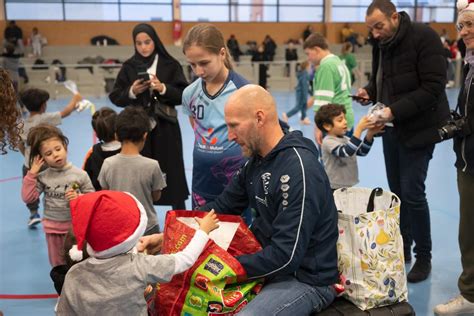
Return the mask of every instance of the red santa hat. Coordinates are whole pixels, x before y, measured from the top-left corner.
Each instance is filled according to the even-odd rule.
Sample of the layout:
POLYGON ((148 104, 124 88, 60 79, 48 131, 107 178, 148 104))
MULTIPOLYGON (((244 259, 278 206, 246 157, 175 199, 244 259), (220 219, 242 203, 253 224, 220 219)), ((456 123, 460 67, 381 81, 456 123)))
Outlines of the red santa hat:
POLYGON ((87 251, 90 256, 102 259, 112 257, 131 250, 136 244, 145 231, 147 223, 147 216, 143 206, 131 193, 104 190, 102 191, 85 194, 70 202, 73 229, 77 242, 69 252, 72 260, 77 261, 82 260, 82 251, 84 243, 87 242, 87 251))
POLYGON ((470 11, 474 11, 474 0, 458 0, 457 3, 457 8, 459 15, 466 12, 470 11))

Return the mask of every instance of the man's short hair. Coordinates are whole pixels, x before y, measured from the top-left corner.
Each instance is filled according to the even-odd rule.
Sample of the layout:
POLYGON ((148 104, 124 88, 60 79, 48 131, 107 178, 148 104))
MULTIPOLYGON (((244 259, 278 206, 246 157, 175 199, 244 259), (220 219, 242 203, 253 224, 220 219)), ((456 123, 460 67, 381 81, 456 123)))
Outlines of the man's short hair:
POLYGON ((42 105, 48 101, 50 97, 49 93, 46 91, 41 89, 31 88, 20 93, 20 103, 26 107, 29 112, 36 112, 40 111, 42 105))
POLYGON ((337 104, 326 104, 328 105, 321 106, 319 110, 317 112, 314 118, 315 123, 318 128, 323 131, 327 131, 324 127, 325 124, 329 124, 329 125, 333 126, 333 119, 338 116, 342 113, 346 114, 346 111, 343 105, 337 104))
POLYGON ((143 109, 144 108, 133 106, 128 106, 121 112, 117 116, 115 123, 115 131, 117 138, 120 142, 129 141, 134 143, 138 143, 142 140, 145 133, 149 132, 150 128, 150 120, 148 116, 143 109))
POLYGON ((386 17, 391 17, 394 12, 395 14, 396 10, 396 6, 389 0, 374 0, 368 7, 366 12, 366 16, 368 16, 372 14, 376 9, 380 10, 386 17))
POLYGON ((324 50, 326 50, 329 48, 328 43, 326 39, 322 34, 318 33, 313 33, 304 41, 303 48, 304 49, 318 47, 324 50))

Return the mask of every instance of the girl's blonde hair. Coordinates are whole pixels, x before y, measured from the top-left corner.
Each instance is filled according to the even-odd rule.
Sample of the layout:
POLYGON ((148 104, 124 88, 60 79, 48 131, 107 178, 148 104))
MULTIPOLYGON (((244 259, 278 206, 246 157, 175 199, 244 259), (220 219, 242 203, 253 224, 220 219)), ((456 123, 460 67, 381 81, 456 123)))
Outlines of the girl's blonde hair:
POLYGON ((214 54, 219 54, 223 47, 225 51, 225 57, 224 64, 227 69, 232 70, 233 68, 227 48, 222 34, 214 25, 206 23, 202 23, 194 26, 189 30, 185 37, 183 44, 183 53, 185 54, 186 50, 195 45, 201 47, 214 54))
POLYGON ((27 141, 27 145, 31 147, 30 158, 30 166, 36 156, 40 155, 41 151, 41 146, 43 142, 47 140, 52 138, 56 138, 61 141, 67 151, 67 146, 69 142, 68 138, 64 135, 60 129, 54 126, 47 124, 39 124, 31 129, 28 134, 27 141))

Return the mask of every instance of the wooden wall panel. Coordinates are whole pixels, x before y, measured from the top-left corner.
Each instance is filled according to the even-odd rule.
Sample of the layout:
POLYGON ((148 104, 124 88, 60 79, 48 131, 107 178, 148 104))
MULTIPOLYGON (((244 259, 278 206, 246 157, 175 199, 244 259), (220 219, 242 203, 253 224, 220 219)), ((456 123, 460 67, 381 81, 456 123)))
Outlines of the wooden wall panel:
MULTIPOLYGON (((25 37, 29 36, 31 29, 35 26, 39 28, 40 33, 47 37, 49 45, 89 45, 92 37, 98 35, 106 35, 116 39, 123 45, 132 45, 131 33, 133 28, 138 22, 110 22, 64 21, 17 21, 17 23, 22 29, 25 37)), ((289 39, 299 39, 303 31, 309 23, 214 23, 223 33, 226 40, 231 34, 235 34, 240 43, 244 44, 249 40, 262 41, 266 34, 270 34, 278 44, 283 44, 289 39)), ((344 23, 312 23, 314 31, 320 32, 327 36, 330 43, 340 43, 340 31, 344 23)), ((163 42, 167 45, 173 44, 172 35, 172 22, 149 22, 154 26, 163 42)), ((431 26, 439 33, 444 27, 448 30, 451 39, 456 37, 456 31, 453 23, 432 23, 431 26)), ((364 23, 351 23, 351 27, 357 32, 363 34, 367 34, 367 29, 364 23)), ((196 23, 183 23, 183 36, 192 26, 196 23)), ((3 38, 3 30, 6 25, 6 21, 0 20, 1 35, 3 38)))

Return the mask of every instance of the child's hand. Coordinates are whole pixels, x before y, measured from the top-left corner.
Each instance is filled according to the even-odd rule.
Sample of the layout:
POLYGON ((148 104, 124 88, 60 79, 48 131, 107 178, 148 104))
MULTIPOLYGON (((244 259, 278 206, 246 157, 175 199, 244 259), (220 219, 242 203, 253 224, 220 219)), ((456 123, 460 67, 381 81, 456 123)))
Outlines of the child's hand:
POLYGON ((382 124, 379 123, 373 126, 373 127, 368 129, 367 135, 366 137, 370 140, 372 140, 373 136, 377 134, 382 133, 384 132, 385 124, 382 123, 382 124))
POLYGON ((141 237, 136 245, 138 252, 144 252, 147 254, 154 255, 160 252, 163 242, 163 233, 159 233, 161 234, 155 234, 141 237))
POLYGON ((77 191, 75 190, 77 189, 72 188, 68 190, 67 190, 65 194, 65 198, 69 201, 70 201, 77 198, 79 195, 77 191))
POLYGON ((369 129, 374 127, 375 126, 375 122, 374 122, 367 117, 369 116, 363 116, 360 120, 358 124, 359 127, 360 125, 361 131, 369 129))
POLYGON ((83 99, 81 95, 78 93, 76 94, 74 94, 72 98, 73 105, 74 104, 76 104, 83 99))
POLYGON ((45 162, 41 155, 37 155, 34 159, 31 166, 30 171, 31 173, 35 175, 38 174, 45 162))
POLYGON ((199 228, 205 232, 207 234, 219 227, 219 221, 215 212, 213 208, 207 215, 202 218, 195 217, 195 219, 198 223, 199 224, 199 228))

